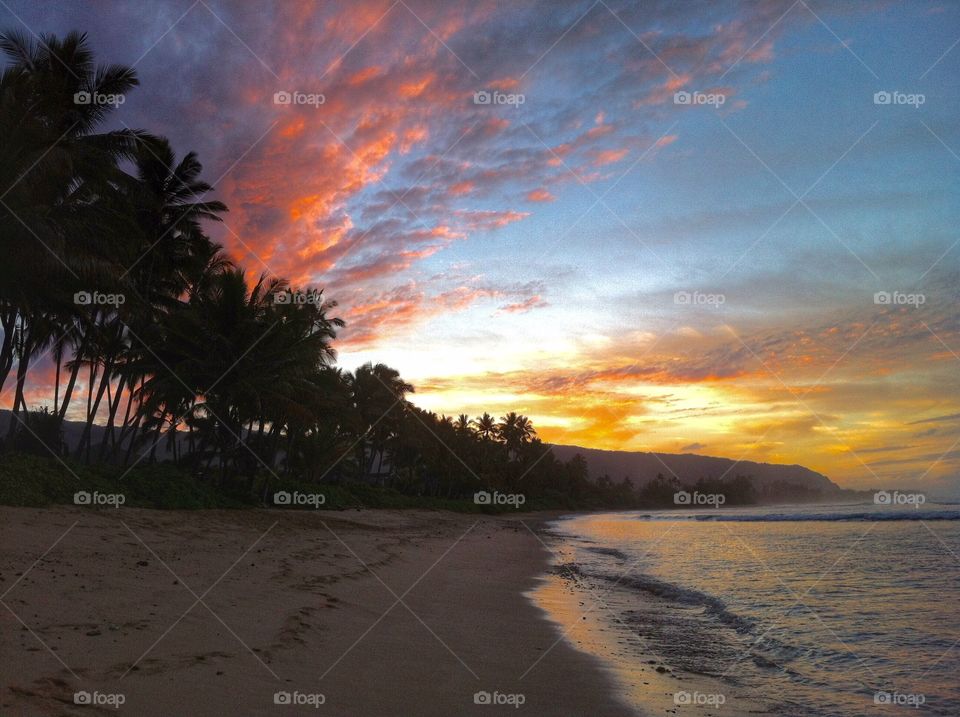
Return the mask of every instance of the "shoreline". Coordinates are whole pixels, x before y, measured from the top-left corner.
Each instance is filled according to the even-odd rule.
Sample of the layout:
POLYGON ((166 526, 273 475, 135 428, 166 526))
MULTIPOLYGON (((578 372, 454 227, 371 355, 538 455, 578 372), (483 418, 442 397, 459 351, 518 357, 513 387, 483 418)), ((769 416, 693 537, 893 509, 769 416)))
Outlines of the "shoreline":
POLYGON ((570 645, 528 596, 548 569, 548 552, 531 531, 557 515, 483 516, 416 510, 378 510, 313 513, 276 510, 155 511, 136 509, 103 510, 62 507, 38 509, 0 507, 0 593, 7 608, 0 611, 0 709, 5 715, 176 714, 186 709, 198 716, 228 714, 431 715, 504 713, 520 704, 524 714, 635 715, 598 659, 570 645), (89 692, 100 705, 74 705, 76 691, 89 692))
MULTIPOLYGON (((605 672, 613 678, 619 696, 644 714, 699 714, 705 717, 733 711, 737 714, 763 715, 774 714, 764 702, 744 696, 740 690, 716 677, 678 668, 652 650, 649 642, 635 626, 628 625, 607 602, 608 592, 592 588, 577 577, 576 564, 568 562, 574 554, 559 533, 549 529, 544 532, 552 557, 548 571, 538 582, 538 586, 528 594, 570 645, 597 658, 605 672)), ((670 605, 657 605, 657 610, 671 610, 670 605)), ((566 515, 543 522, 554 524, 566 515)), ((630 568, 621 577, 629 577, 630 568)))

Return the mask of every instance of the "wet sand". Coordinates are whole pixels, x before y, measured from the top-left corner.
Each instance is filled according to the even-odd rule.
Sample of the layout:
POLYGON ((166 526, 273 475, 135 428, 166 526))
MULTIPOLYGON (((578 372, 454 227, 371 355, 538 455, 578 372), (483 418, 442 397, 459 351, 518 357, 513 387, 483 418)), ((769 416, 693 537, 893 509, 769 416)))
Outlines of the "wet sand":
POLYGON ((701 717, 717 717, 721 715, 776 715, 760 702, 735 695, 728 684, 714 678, 678 669, 666 662, 650 648, 648 641, 631 625, 624 623, 606 602, 604 594, 587 588, 573 577, 562 572, 544 578, 531 595, 556 624, 565 641, 580 650, 599 658, 613 676, 617 692, 626 696, 626 702, 641 708, 644 715, 697 715, 701 717))
POLYGON ((159 511, 63 507, 38 509, 0 507, 0 715, 18 715, 354 715, 633 715, 620 699, 622 689, 596 658, 576 649, 524 594, 536 588, 550 556, 536 535, 543 516, 481 517, 429 511, 159 511), (77 692, 93 704, 75 705, 77 692))

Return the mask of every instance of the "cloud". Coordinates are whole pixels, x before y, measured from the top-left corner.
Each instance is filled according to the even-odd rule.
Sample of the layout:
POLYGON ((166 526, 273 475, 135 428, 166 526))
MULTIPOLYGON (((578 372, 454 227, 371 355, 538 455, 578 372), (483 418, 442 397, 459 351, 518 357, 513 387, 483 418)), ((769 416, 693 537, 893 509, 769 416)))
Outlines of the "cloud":
POLYGON ((538 295, 536 295, 519 302, 516 302, 504 305, 499 308, 498 313, 525 313, 535 308, 543 307, 549 304, 538 295))
POLYGON ((930 423, 949 422, 960 420, 960 413, 955 413, 953 414, 943 415, 911 422, 906 425, 917 425, 930 423))
POLYGON ((627 154, 628 150, 624 149, 618 149, 616 150, 607 150, 596 152, 593 159, 593 165, 597 167, 601 167, 609 164, 613 164, 621 161, 627 154))
POLYGON ((538 188, 528 192, 526 195, 526 199, 531 202, 553 202, 557 198, 545 188, 538 188))
POLYGON ((395 340, 426 322, 441 315, 463 312, 485 301, 509 301, 498 309, 496 313, 521 313, 549 305, 541 295, 544 291, 542 283, 535 281, 518 284, 496 286, 485 282, 482 277, 473 277, 451 283, 452 276, 445 274, 419 281, 412 280, 388 290, 371 293, 361 289, 345 290, 338 312, 347 322, 337 341, 348 350, 367 348, 386 338, 395 340))
MULTIPOLYGON (((766 3, 741 8, 735 18, 704 34, 694 10, 612 4, 612 12, 583 0, 563 0, 546 16, 533 4, 409 2, 409 7, 381 2, 315 3, 293 0, 252 14, 232 5, 213 5, 217 18, 201 5, 190 10, 189 21, 173 24, 179 13, 161 4, 156 13, 140 13, 120 2, 108 12, 90 13, 68 7, 57 14, 66 25, 90 27, 98 51, 119 62, 143 56, 139 37, 161 37, 137 65, 144 84, 126 107, 147 124, 172 136, 177 146, 200 149, 219 196, 230 204, 229 228, 216 237, 247 264, 304 282, 320 280, 331 272, 343 280, 375 280, 411 270, 454 241, 501 229, 530 216, 515 207, 518 185, 535 186, 519 194, 529 202, 553 203, 561 186, 573 182, 566 162, 583 182, 602 178, 595 170, 623 161, 643 138, 649 147, 657 135, 628 113, 636 102, 652 108, 680 85, 711 86, 709 63, 733 58, 770 27, 784 8, 766 3), (472 94, 481 88, 526 93, 527 100, 521 108, 475 105, 472 94), (324 104, 274 104, 275 92, 323 93, 324 104), (551 77, 567 76, 564 102, 553 102, 551 77), (633 32, 673 69, 675 76, 638 44, 633 32), (609 56, 623 57, 623 67, 610 66, 609 56), (189 72, 168 73, 171 66, 192 68, 189 72), (436 243, 422 246, 432 234, 436 243)), ((743 59, 744 64, 770 61, 773 43, 799 13, 790 13, 743 59)), ((656 142, 662 147, 676 139, 672 134, 656 142)))

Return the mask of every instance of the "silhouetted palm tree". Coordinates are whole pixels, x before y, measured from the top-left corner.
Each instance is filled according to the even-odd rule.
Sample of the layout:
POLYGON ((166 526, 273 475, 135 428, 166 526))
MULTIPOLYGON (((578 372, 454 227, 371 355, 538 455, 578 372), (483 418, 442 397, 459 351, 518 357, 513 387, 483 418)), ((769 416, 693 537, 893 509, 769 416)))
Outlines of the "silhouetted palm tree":
POLYGON ((473 430, 472 422, 467 414, 459 414, 453 425, 455 429, 459 434, 466 435, 470 435, 473 430))
POLYGON ((0 78, 0 221, 0 236, 5 258, 0 264, 0 321, 6 338, 0 350, 0 388, 10 372, 15 354, 18 366, 14 414, 24 406, 23 387, 32 358, 71 327, 77 311, 71 297, 86 284, 106 285, 115 265, 111 250, 118 222, 112 197, 121 174, 116 162, 132 156, 141 134, 128 129, 95 133, 114 106, 99 99, 125 94, 138 84, 134 69, 116 65, 97 68, 83 34, 71 33, 62 39, 45 34, 36 42, 19 32, 0 33, 0 49, 9 61, 0 78))
POLYGON ((334 340, 344 321, 332 315, 338 305, 318 290, 293 291, 284 278, 248 277, 204 231, 228 209, 222 202, 205 197, 213 188, 202 179, 203 166, 193 151, 179 159, 167 139, 128 129, 103 132, 101 128, 117 105, 109 96, 125 95, 139 84, 132 67, 96 65, 83 33, 42 37, 36 42, 17 32, 0 33, 0 48, 7 60, 0 83, 0 390, 15 368, 16 384, 7 448, 61 452, 61 424, 68 414, 81 413, 86 423, 74 452, 92 462, 95 421, 106 421, 97 461, 157 460, 160 452, 202 473, 215 466, 221 483, 245 477, 248 494, 267 496, 276 473, 313 481, 374 477, 410 494, 443 497, 467 497, 482 484, 507 485, 522 473, 533 488, 585 491, 586 473, 583 462, 563 464, 543 453, 529 418, 510 412, 498 423, 488 412, 473 420, 463 413, 454 419, 417 408, 407 400, 415 388, 385 363, 366 363, 351 374, 335 367, 334 340), (25 386, 31 368, 48 348, 55 364, 52 411, 27 411, 25 386), (91 292, 122 294, 124 302, 82 303, 74 295, 91 292))
POLYGON ((497 434, 497 426, 494 418, 489 413, 485 413, 480 417, 472 421, 478 435, 483 441, 488 441, 494 438, 497 434))

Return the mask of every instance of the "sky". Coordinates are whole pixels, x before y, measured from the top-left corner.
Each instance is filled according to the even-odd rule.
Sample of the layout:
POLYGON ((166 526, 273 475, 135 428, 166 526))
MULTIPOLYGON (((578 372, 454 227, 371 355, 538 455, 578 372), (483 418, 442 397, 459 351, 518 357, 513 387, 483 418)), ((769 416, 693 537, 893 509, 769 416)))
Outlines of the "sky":
POLYGON ((194 149, 230 214, 212 233, 254 275, 263 272, 324 289, 348 324, 337 343, 340 363, 349 370, 366 361, 389 363, 416 386, 415 404, 442 414, 524 412, 545 441, 608 449, 688 452, 808 466, 849 487, 907 486, 960 495, 960 202, 960 3, 756 0, 749 2, 620 2, 612 0, 390 2, 40 1, 2 0, 0 27, 38 34, 85 30, 100 62, 134 65, 141 81, 111 122, 167 135, 181 154, 194 149))

